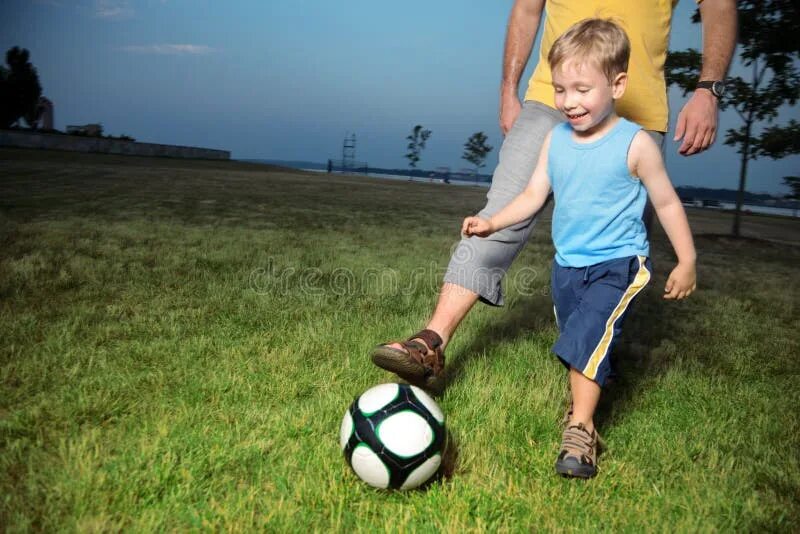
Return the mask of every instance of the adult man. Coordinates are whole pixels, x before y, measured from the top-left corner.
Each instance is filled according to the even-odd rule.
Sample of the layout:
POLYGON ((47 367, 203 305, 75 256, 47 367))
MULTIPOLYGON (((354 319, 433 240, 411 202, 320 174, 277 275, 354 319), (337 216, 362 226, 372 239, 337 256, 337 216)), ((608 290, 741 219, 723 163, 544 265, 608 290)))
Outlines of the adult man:
MULTIPOLYGON (((583 18, 598 17, 617 19, 630 38, 632 50, 629 71, 628 91, 617 107, 620 115, 643 126, 660 144, 667 129, 668 113, 663 68, 668 44, 672 11, 678 0, 581 0, 515 0, 507 27, 500 97, 500 126, 505 138, 482 216, 489 217, 498 211, 524 189, 535 167, 544 137, 562 118, 554 108, 552 83, 546 58, 552 43, 570 26, 583 18), (519 82, 532 48, 542 15, 546 9, 540 56, 522 105, 518 97, 519 82)), ((441 387, 444 367, 444 349, 458 326, 477 300, 496 306, 503 305, 501 280, 524 245, 535 223, 533 219, 505 229, 488 238, 464 238, 453 253, 434 312, 424 329, 405 341, 380 345, 373 350, 372 359, 376 365, 396 373, 403 378, 436 391, 441 387)), ((735 47, 736 11, 735 0, 699 0, 703 32, 703 63, 698 87, 679 114, 674 139, 682 141, 677 151, 686 157, 707 149, 715 140, 720 90, 735 47)))

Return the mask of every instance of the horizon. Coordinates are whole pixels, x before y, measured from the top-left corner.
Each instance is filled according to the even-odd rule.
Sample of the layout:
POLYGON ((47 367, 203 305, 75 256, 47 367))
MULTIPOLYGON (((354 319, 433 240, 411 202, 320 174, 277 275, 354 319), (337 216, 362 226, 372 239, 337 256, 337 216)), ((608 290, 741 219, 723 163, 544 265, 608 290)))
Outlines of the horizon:
MULTIPOLYGON (((356 133, 356 159, 381 168, 405 168, 405 137, 417 123, 433 131, 419 166, 428 169, 447 166, 455 171, 472 166, 461 158, 464 143, 473 132, 483 131, 494 148, 480 172, 492 174, 502 140, 497 123, 498 92, 505 28, 512 1, 506 0, 502 6, 445 0, 432 6, 416 0, 400 5, 383 6, 360 0, 334 6, 320 0, 307 0, 293 4, 245 2, 201 5, 183 0, 86 0, 73 5, 56 0, 8 0, 0 10, 0 45, 4 51, 16 45, 29 50, 44 93, 55 105, 55 127, 63 131, 68 124, 102 123, 106 134, 132 136, 139 141, 230 150, 232 159, 256 159, 321 161, 340 158, 345 134, 356 133)), ((716 144, 708 151, 688 158, 677 155, 671 132, 666 139, 666 164, 674 185, 738 190, 739 154, 723 143, 726 130, 741 123, 734 110, 721 113, 716 144)), ((748 163, 747 192, 786 195, 781 178, 799 172, 800 155, 775 161, 762 158, 748 163)), ((701 47, 700 26, 689 23, 695 3, 679 1, 673 16, 671 50, 701 47)), ((676 89, 670 89, 671 126, 684 100, 676 89)), ((775 124, 800 119, 797 106, 785 106, 775 124)), ((537 45, 519 86, 523 93, 537 57, 537 45)))
MULTIPOLYGON (((255 158, 231 158, 231 161, 238 161, 248 163, 258 163, 270 165, 284 166, 296 170, 307 170, 313 172, 325 171, 326 162, 322 162, 306 160, 290 160, 255 158), (318 168, 308 168, 297 166, 301 164, 318 166, 318 168)), ((700 185, 685 184, 687 185, 675 185, 676 191, 696 189, 700 190, 737 192, 739 188, 725 187, 711 187, 700 185)), ((363 174, 372 178, 373 171, 396 171, 409 172, 409 167, 369 167, 366 174, 356 170, 350 173, 357 176, 363 174)), ((756 196, 766 195, 773 199, 792 203, 792 199, 786 199, 784 195, 765 192, 757 192, 745 189, 745 194, 756 196)), ((416 168, 413 172, 437 172, 436 168, 416 168)), ((484 170, 476 176, 491 179, 492 173, 484 170)), ((451 174, 461 174, 472 169, 450 169, 451 174)), ((334 174, 341 174, 344 172, 333 170, 334 174)), ((488 181, 481 180, 476 183, 489 183, 488 181)), ((396 176, 406 176, 400 174, 396 176)), ((425 177, 416 177, 420 179, 425 177)))

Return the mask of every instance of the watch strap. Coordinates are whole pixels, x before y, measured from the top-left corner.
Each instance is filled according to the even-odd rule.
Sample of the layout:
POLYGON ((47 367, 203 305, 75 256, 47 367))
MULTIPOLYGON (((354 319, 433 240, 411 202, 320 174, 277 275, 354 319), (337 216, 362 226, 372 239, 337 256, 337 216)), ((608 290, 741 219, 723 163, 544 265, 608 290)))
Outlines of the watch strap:
POLYGON ((724 89, 724 82, 720 80, 702 80, 697 82, 696 88, 701 88, 709 90, 715 97, 720 98, 724 89))

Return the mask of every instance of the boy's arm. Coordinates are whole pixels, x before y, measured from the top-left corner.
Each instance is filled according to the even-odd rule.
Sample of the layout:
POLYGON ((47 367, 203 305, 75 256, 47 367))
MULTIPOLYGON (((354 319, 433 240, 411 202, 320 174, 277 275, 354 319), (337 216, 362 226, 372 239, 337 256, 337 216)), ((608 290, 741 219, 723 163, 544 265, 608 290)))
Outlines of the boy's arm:
POLYGON ((508 204, 497 213, 487 220, 477 216, 467 217, 462 223, 462 233, 468 236, 475 235, 481 237, 485 237, 514 224, 524 221, 539 211, 546 201, 550 190, 550 183, 547 171, 547 158, 550 142, 550 133, 544 138, 537 165, 526 188, 508 204))
POLYGON ((550 183, 547 171, 547 163, 550 141, 550 134, 548 133, 543 143, 536 167, 526 188, 511 202, 488 220, 493 231, 497 231, 528 219, 540 210, 546 201, 550 191, 550 183))
POLYGON ((670 181, 666 171, 660 149, 646 132, 640 131, 635 137, 631 145, 629 157, 631 172, 641 180, 647 191, 661 225, 665 231, 676 253, 678 264, 668 277, 664 297, 670 299, 681 299, 692 293, 696 286, 696 275, 695 270, 696 254, 687 217, 679 198, 670 181))

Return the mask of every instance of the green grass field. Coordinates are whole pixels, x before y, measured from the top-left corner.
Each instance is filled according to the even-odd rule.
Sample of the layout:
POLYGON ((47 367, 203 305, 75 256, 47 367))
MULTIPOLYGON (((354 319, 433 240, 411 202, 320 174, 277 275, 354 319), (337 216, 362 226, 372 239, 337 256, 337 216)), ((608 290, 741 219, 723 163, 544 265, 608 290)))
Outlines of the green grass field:
POLYGON ((80 531, 461 532, 576 531, 668 532, 797 531, 800 518, 800 376, 798 372, 800 220, 745 216, 743 240, 720 236, 729 228, 730 214, 690 211, 699 254, 699 291, 685 302, 664 302, 659 295, 673 258, 661 231, 653 236, 655 279, 630 318, 617 358, 620 376, 605 393, 597 422, 608 448, 600 458, 600 475, 588 482, 558 478, 553 471, 566 392, 565 372, 548 351, 556 335, 548 292, 551 249, 548 213, 507 279, 506 308, 475 307, 447 351, 450 385, 439 401, 448 418, 452 447, 444 477, 424 491, 392 493, 370 489, 349 471, 337 446, 340 420, 351 400, 369 387, 393 378, 370 364, 367 353, 374 344, 413 333, 429 314, 462 218, 482 206, 485 189, 307 174, 244 164, 0 150, 0 524, 5 531, 80 531))

